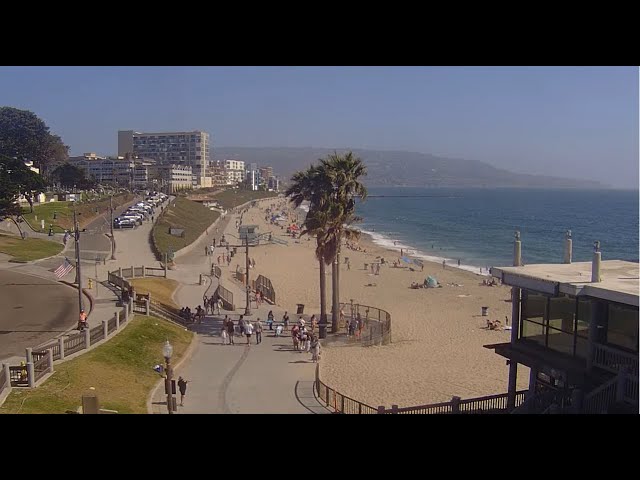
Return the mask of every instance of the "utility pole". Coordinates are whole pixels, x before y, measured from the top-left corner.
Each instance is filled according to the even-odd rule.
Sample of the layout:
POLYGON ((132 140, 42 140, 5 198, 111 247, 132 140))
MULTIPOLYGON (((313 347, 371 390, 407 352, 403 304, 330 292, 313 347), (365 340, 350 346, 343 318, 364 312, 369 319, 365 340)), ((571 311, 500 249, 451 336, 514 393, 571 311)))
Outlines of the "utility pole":
POLYGON ((79 311, 83 311, 82 284, 81 270, 80 253, 80 236, 79 225, 77 220, 76 209, 76 205, 74 201, 73 213, 74 215, 74 233, 75 245, 76 267, 76 282, 78 285, 78 291, 79 311))
POLYGON ((110 199, 110 223, 111 245, 111 260, 116 260, 115 253, 115 242, 113 226, 114 221, 113 216, 113 194, 111 194, 110 199))

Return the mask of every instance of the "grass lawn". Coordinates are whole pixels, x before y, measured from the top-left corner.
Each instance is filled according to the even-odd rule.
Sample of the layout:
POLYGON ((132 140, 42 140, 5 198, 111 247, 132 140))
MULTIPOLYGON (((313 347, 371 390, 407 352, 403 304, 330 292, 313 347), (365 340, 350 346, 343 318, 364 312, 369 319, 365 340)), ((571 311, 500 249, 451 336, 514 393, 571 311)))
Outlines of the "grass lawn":
POLYGON ((174 347, 172 360, 174 364, 181 358, 191 341, 193 333, 158 318, 136 315, 127 328, 109 341, 93 350, 67 362, 55 366, 55 373, 39 387, 32 389, 15 388, 0 408, 0 413, 64 413, 68 410, 75 411, 81 404, 81 396, 89 391, 90 386, 95 388, 101 408, 116 410, 120 413, 147 413, 146 406, 147 396, 160 377, 152 368, 157 364, 164 364, 162 353, 162 346, 167 338, 174 347))
POLYGON ((17 261, 29 261, 49 257, 58 254, 63 250, 64 246, 58 243, 41 239, 29 238, 23 240, 18 237, 9 236, 0 234, 0 252, 10 255, 17 261))
MULTIPOLYGON (((40 231, 48 232, 49 226, 53 225, 53 229, 55 233, 60 233, 73 227, 73 202, 51 202, 34 205, 34 212, 29 214, 29 207, 23 207, 23 215, 29 223, 36 231, 40 231), (41 220, 45 220, 45 229, 41 230, 41 220), (56 212, 56 219, 52 218, 56 212)), ((100 215, 109 213, 109 198, 104 198, 98 201, 84 202, 77 205, 76 210, 79 215, 78 219, 81 227, 85 226, 100 215)), ((114 196, 113 203, 114 208, 134 199, 134 194, 123 194, 118 196, 114 196)))
POLYGON ((163 255, 170 250, 174 252, 194 242, 218 217, 219 213, 210 210, 199 203, 191 201, 179 196, 165 210, 154 226, 152 232, 152 237, 157 251, 160 255, 159 260, 161 260, 163 255), (184 229, 184 237, 179 237, 169 234, 169 228, 177 228, 184 229))
POLYGON ((249 190, 230 189, 211 196, 211 199, 216 200, 226 209, 230 209, 249 201, 265 198, 275 198, 279 194, 276 192, 255 191, 249 190))
POLYGON ((139 278, 128 280, 129 282, 137 293, 145 294, 150 293, 152 301, 156 301, 164 305, 170 306, 178 309, 180 308, 174 301, 172 297, 174 292, 179 284, 177 281, 171 279, 159 278, 139 278))

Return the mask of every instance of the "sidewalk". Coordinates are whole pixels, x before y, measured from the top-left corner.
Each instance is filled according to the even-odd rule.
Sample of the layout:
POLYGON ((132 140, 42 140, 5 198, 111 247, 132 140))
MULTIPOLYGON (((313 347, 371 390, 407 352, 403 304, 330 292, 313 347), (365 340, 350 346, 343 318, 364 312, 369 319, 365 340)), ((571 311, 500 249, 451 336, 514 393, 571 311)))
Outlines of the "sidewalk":
MULTIPOLYGON (((275 331, 269 331, 266 322, 268 312, 272 309, 276 320, 281 320, 284 309, 264 303, 248 317, 252 321, 261 318, 263 325, 262 343, 257 346, 255 333, 251 338, 251 345, 247 346, 245 337, 235 336, 235 345, 223 345, 220 333, 224 314, 230 315, 236 323, 245 308, 245 292, 242 287, 225 279, 223 273, 222 284, 233 293, 236 310, 232 312, 222 310, 222 315, 207 315, 203 323, 192 327, 198 334, 198 345, 191 359, 174 372, 174 378, 182 376, 189 381, 184 406, 178 408, 178 413, 331 413, 313 396, 313 385, 315 377, 315 363, 311 362, 311 354, 294 351, 290 334, 275 338, 275 331)), ((169 277, 179 281, 183 285, 175 294, 177 303, 194 308, 198 305, 202 305, 203 295, 210 296, 218 285, 218 279, 208 279, 204 285, 198 284, 200 274, 210 274, 210 262, 224 249, 216 248, 213 256, 204 256, 204 247, 212 242, 214 236, 218 240, 223 232, 236 234, 235 221, 238 216, 229 214, 225 220, 227 224, 217 232, 213 229, 190 252, 179 259, 176 269, 169 272, 169 277)), ((154 413, 167 413, 165 389, 159 388, 152 401, 154 413)), ((293 323, 297 316, 290 314, 293 323)))

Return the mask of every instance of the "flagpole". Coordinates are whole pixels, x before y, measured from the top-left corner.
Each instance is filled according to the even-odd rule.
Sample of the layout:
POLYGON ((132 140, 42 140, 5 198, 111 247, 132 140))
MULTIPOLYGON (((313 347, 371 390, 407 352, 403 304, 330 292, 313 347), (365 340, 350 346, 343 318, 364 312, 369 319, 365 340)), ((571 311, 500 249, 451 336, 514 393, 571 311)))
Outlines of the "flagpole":
POLYGON ((79 235, 80 237, 79 227, 76 214, 76 205, 74 200, 73 208, 74 222, 75 255, 76 253, 76 282, 78 285, 78 291, 79 311, 83 311, 82 286, 81 266, 80 261, 80 246, 79 235))

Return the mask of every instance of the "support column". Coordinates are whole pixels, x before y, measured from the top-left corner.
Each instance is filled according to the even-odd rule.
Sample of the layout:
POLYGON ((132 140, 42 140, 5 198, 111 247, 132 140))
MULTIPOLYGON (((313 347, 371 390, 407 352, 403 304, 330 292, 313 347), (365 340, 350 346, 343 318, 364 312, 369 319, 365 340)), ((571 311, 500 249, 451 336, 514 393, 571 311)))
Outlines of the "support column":
POLYGON ((53 373, 54 372, 54 368, 53 349, 51 348, 50 347, 47 351, 48 361, 49 369, 49 373, 53 373))
MULTIPOLYGON (((513 345, 517 342, 520 325, 520 305, 521 289, 517 287, 512 287, 511 298, 512 303, 511 338, 511 345, 513 345)), ((513 360, 510 360, 509 369, 507 406, 510 410, 515 408, 516 395, 517 389, 517 362, 513 360)))
POLYGON ((59 337, 58 341, 59 345, 60 358, 61 360, 65 358, 65 352, 64 337, 59 337))
POLYGON ((29 363, 29 362, 33 363, 32 350, 32 348, 26 348, 26 362, 29 363))
POLYGON ((11 386, 10 372, 10 368, 9 364, 5 364, 1 365, 3 366, 5 378, 5 382, 6 388, 10 388, 11 386))
POLYGON ((134 300, 131 296, 129 299, 129 303, 128 307, 129 309, 129 313, 133 314, 134 312, 134 300))
POLYGON ((143 264, 142 269, 142 278, 145 278, 145 267, 143 264))
POLYGON ((33 362, 27 362, 26 367, 27 367, 28 385, 31 388, 35 387, 35 375, 34 366, 33 362))
POLYGON ((145 299, 145 311, 147 316, 150 315, 150 301, 147 297, 147 299, 145 299))
POLYGON ((107 339, 108 335, 108 321, 104 320, 102 322, 104 339, 107 339))
POLYGON ((121 312, 117 311, 115 313, 115 319, 116 329, 117 331, 120 327, 120 313, 121 312))
POLYGON ((90 346, 90 329, 88 328, 84 330, 85 340, 85 349, 88 349, 90 346))

